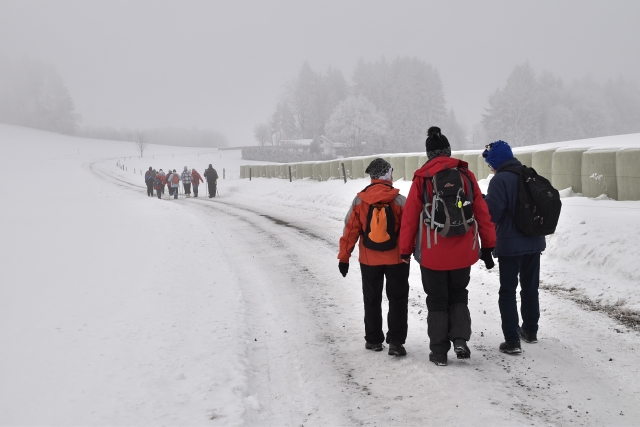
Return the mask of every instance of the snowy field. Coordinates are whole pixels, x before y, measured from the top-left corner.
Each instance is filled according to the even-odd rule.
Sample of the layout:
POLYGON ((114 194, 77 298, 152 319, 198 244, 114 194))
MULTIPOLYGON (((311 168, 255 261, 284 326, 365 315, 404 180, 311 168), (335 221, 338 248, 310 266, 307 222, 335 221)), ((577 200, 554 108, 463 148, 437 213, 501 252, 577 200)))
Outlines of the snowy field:
MULTIPOLYGON (((407 358, 365 351, 361 286, 356 258, 346 279, 338 273, 336 254, 344 217, 355 193, 367 184, 367 180, 317 182, 270 179, 238 179, 240 152, 152 145, 141 161, 133 143, 79 139, 0 124, 0 167, 7 183, 0 213, 2 249, 0 276, 0 425, 317 425, 638 425, 640 418, 640 334, 615 318, 640 311, 640 203, 578 197, 564 197, 561 223, 542 257, 540 343, 524 346, 520 357, 505 356, 496 350, 502 339, 497 301, 498 272, 474 265, 469 288, 473 330, 470 361, 451 359, 446 369, 429 363, 426 312, 418 265, 412 262, 407 358), (219 180, 220 198, 162 199, 147 197, 140 168, 196 168, 201 174, 209 163, 228 178, 219 180)), ((640 136, 592 139, 587 145, 629 146, 640 136)), ((399 181, 395 184, 406 194, 411 183, 399 181)))

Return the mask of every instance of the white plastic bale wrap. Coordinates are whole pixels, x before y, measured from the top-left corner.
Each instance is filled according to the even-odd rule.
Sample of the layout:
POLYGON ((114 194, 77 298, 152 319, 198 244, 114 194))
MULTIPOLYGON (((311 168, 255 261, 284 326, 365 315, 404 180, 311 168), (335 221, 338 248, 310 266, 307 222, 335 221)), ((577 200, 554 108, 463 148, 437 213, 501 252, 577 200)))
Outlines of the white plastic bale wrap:
POLYGON ((616 164, 616 154, 619 149, 611 148, 606 149, 591 149, 584 152, 582 156, 582 166, 581 170, 582 178, 582 192, 585 197, 597 197, 604 194, 613 199, 618 199, 617 177, 616 164))
POLYGON ((466 151, 463 156, 462 160, 468 163, 468 167, 471 172, 476 176, 478 175, 478 158, 483 151, 475 150, 473 151, 466 151))
POLYGON ((453 158, 455 158, 464 161, 464 155, 468 152, 466 151, 452 151, 451 156, 453 158))
POLYGON ((555 188, 559 190, 571 187, 575 193, 582 193, 582 157, 587 148, 560 148, 555 151, 552 156, 552 160, 551 183, 555 188))
POLYGON ((244 178, 244 168, 245 168, 244 166, 240 166, 239 176, 241 180, 242 179, 244 178))
POLYGON ((419 167, 419 163, 420 155, 410 155, 405 158, 405 170, 404 177, 405 181, 412 181, 415 172, 419 167))
POLYGON ((309 162, 307 163, 303 163, 302 166, 302 170, 303 178, 309 178, 313 179, 314 174, 314 170, 313 169, 314 163, 309 162))
POLYGON ((425 153, 425 155, 420 155, 419 158, 419 163, 418 168, 420 168, 428 161, 428 157, 425 153))
POLYGON ((640 148, 627 148, 618 151, 616 154, 616 168, 617 182, 618 200, 632 200, 636 201, 640 200, 640 148))
POLYGON ((353 179, 357 179, 364 178, 363 158, 354 158, 352 161, 352 172, 351 172, 353 179))
POLYGON ((267 177, 267 165, 260 165, 260 176, 264 178, 265 177, 267 177))
POLYGON ((516 149, 515 151, 514 149, 514 156, 524 165, 529 166, 527 167, 532 167, 532 161, 533 151, 530 150, 526 151, 521 151, 516 149))
POLYGON ((535 151, 532 156, 531 166, 535 169, 538 174, 546 178, 550 181, 552 181, 552 173, 553 153, 558 149, 554 148, 549 148, 551 149, 546 149, 535 151))
POLYGON ((303 164, 301 163, 297 163, 293 166, 295 169, 295 179, 302 179, 304 178, 303 169, 303 164))
POLYGON ((486 179, 489 175, 493 173, 489 167, 488 163, 484 160, 486 159, 482 157, 482 154, 479 154, 477 160, 477 166, 478 172, 476 175, 477 179, 486 179))
MULTIPOLYGON (((344 159, 339 163, 343 163, 345 172, 348 179, 353 179, 353 172, 352 174, 354 160, 352 159, 344 159)), ((342 167, 342 166, 340 166, 339 171, 339 178, 343 180, 342 167)))
POLYGON ((327 181, 331 176, 331 165, 329 161, 324 161, 326 162, 321 162, 321 180, 323 181, 327 181))
POLYGON ((400 179, 404 179, 405 175, 405 160, 406 156, 390 156, 390 163, 393 169, 393 180, 396 181, 400 179))
POLYGON ((330 177, 336 179, 341 178, 340 163, 342 162, 339 160, 335 160, 330 162, 330 177))
POLYGON ((313 172, 312 179, 318 181, 322 180, 321 179, 322 171, 322 166, 321 162, 317 162, 313 164, 313 172))

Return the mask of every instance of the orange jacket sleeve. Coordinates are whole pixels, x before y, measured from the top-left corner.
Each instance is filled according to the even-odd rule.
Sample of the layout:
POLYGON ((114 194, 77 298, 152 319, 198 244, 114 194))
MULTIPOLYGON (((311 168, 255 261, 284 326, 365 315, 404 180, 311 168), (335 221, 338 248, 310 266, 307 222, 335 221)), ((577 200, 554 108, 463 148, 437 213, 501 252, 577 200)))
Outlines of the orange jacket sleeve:
POLYGON ((353 201, 351 206, 345 218, 345 226, 343 230, 343 234, 340 239, 338 259, 344 263, 348 263, 351 255, 359 238, 362 227, 359 216, 359 207, 361 203, 361 200, 357 195, 353 201))

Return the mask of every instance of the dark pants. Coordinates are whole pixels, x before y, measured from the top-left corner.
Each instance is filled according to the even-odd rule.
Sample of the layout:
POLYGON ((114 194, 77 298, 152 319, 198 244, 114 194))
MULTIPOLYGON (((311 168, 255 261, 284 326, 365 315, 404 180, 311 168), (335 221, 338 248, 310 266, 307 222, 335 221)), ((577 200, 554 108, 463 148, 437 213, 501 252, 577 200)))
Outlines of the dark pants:
POLYGON ((458 339, 470 340, 471 331, 471 320, 468 308, 468 293, 467 289, 470 279, 470 267, 456 270, 432 270, 421 266, 421 274, 424 291, 427 295, 426 300, 428 311, 428 333, 430 340, 430 350, 437 354, 446 354, 451 346, 451 341, 458 339))
POLYGON ((389 310, 387 318, 388 330, 385 342, 405 343, 407 332, 407 312, 409 288, 408 278, 409 274, 409 265, 404 263, 393 265, 370 266, 361 263, 364 305, 365 341, 376 344, 385 341, 385 336, 382 329, 383 325, 381 303, 384 278, 386 277, 386 293, 389 303, 389 310))
POLYGON ((147 182, 147 192, 148 196, 153 196, 153 182, 147 182))
POLYGON ((163 191, 163 189, 159 188, 156 189, 157 195, 157 196, 160 200, 161 199, 161 195, 163 191))
POLYGON ((516 292, 519 276, 521 288, 520 294, 521 298, 522 329, 528 332, 537 333, 540 314, 538 291, 539 285, 540 253, 509 257, 499 257, 500 288, 499 293, 499 305, 502 321, 502 328, 504 336, 506 342, 519 341, 519 321, 516 297, 516 292))
POLYGON ((183 183, 184 189, 185 194, 189 194, 190 196, 191 190, 191 184, 189 183, 183 183))
POLYGON ((209 181, 208 184, 209 197, 215 197, 216 195, 216 193, 217 185, 215 181, 209 181))
POLYGON ((173 189, 170 185, 166 186, 168 187, 169 196, 172 196, 173 194, 173 189))
POLYGON ((198 185, 195 185, 194 183, 193 188, 194 196, 197 197, 198 195, 198 185))
POLYGON ((177 187, 171 187, 173 192, 174 199, 178 199, 179 193, 179 188, 177 187))

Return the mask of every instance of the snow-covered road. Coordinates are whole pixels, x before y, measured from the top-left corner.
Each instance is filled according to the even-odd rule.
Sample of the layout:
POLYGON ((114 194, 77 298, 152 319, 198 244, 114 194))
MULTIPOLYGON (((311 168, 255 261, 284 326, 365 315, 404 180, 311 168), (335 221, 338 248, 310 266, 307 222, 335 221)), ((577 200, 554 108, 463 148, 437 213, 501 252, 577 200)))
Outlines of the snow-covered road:
MULTIPOLYGON (((3 352, 0 356, 0 425, 322 425, 637 425, 640 418, 640 374, 637 361, 640 342, 637 332, 616 333, 617 323, 600 312, 586 311, 570 300, 546 291, 541 293, 542 318, 539 344, 525 345, 523 356, 511 357, 498 352, 501 334, 497 303, 498 273, 474 265, 469 297, 474 333, 470 342, 472 358, 466 362, 453 359, 446 369, 429 363, 425 304, 418 267, 412 264, 407 358, 396 358, 364 350, 359 268, 355 260, 346 279, 337 273, 336 246, 341 230, 341 205, 313 190, 333 183, 298 182, 318 204, 248 192, 248 186, 230 180, 220 190, 223 197, 174 200, 147 198, 139 177, 128 178, 110 161, 97 161, 123 149, 98 144, 82 159, 43 154, 37 158, 20 152, 2 166, 11 173, 28 160, 40 170, 63 170, 78 191, 24 197, 13 191, 14 209, 2 211, 3 258, 0 323, 3 352)), ((555 270, 544 279, 556 285, 567 277, 555 270)))

